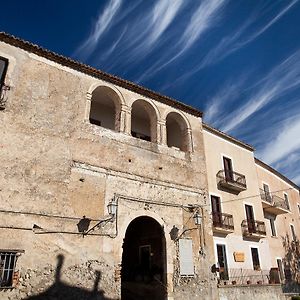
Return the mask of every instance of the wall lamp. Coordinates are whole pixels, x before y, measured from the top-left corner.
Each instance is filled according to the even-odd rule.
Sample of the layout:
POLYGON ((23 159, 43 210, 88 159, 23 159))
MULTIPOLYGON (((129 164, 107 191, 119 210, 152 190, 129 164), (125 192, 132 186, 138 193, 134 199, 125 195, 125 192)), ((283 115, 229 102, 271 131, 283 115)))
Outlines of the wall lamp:
POLYGON ((202 219, 202 217, 198 211, 197 210, 193 217, 195 225, 201 225, 202 219))
POLYGON ((115 217, 116 213, 117 213, 117 209, 118 205, 115 199, 113 197, 112 201, 111 199, 107 206, 108 213, 111 217, 115 217))

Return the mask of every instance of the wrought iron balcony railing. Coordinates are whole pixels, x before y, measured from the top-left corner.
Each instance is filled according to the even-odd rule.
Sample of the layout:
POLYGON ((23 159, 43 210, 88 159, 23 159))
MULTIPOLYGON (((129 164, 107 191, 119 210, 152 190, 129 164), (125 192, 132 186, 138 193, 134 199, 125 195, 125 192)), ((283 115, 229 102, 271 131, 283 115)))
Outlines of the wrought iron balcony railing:
POLYGON ((233 171, 227 170, 220 170, 217 174, 217 180, 218 186, 224 187, 239 192, 247 189, 246 180, 245 176, 242 174, 233 171))
POLYGON ((289 210, 289 205, 286 200, 278 196, 273 194, 273 195, 269 192, 263 191, 265 190, 260 189, 260 191, 261 199, 269 204, 268 206, 267 204, 263 206, 264 209, 270 211, 271 213, 278 214, 280 213, 279 209, 288 210, 289 210))
POLYGON ((251 220, 243 220, 242 225, 241 223, 243 235, 247 237, 255 237, 266 236, 266 229, 265 224, 263 221, 251 220))
POLYGON ((276 284, 280 284, 280 280, 279 269, 273 268, 270 270, 262 270, 259 268, 258 270, 238 268, 234 269, 235 268, 231 268, 227 270, 220 270, 219 283, 221 285, 261 285, 276 284))
POLYGON ((233 231, 234 229, 233 216, 230 214, 215 212, 212 213, 213 226, 216 228, 225 229, 223 230, 233 231))

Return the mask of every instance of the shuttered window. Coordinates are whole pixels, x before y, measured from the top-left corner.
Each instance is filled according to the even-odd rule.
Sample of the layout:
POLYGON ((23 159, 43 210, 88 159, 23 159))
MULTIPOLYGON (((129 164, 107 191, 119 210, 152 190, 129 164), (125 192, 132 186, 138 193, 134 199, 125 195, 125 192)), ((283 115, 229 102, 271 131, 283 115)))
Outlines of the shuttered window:
POLYGON ((180 270, 180 275, 183 276, 194 276, 194 271, 193 252, 193 247, 192 240, 190 239, 179 239, 179 250, 180 270))

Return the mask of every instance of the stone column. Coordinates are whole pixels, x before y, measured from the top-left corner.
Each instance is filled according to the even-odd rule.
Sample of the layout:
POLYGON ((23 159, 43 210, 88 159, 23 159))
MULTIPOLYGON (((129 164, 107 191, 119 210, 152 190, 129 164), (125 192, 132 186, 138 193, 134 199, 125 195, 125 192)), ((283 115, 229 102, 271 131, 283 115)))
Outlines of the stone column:
POLYGON ((87 92, 86 97, 87 100, 86 101, 85 114, 84 119, 85 121, 89 121, 89 118, 91 106, 92 93, 87 92))
POLYGON ((187 152, 193 152, 193 147, 192 132, 190 128, 187 128, 185 132, 184 139, 186 142, 186 147, 185 147, 187 152))
POLYGON ((164 120, 159 120, 157 123, 157 129, 158 135, 157 139, 159 144, 166 145, 167 145, 167 138, 166 125, 166 121, 164 120))
POLYGON ((128 135, 131 135, 131 107, 129 107, 126 105, 122 105, 121 109, 121 113, 120 120, 121 120, 120 127, 120 132, 122 132, 128 135))

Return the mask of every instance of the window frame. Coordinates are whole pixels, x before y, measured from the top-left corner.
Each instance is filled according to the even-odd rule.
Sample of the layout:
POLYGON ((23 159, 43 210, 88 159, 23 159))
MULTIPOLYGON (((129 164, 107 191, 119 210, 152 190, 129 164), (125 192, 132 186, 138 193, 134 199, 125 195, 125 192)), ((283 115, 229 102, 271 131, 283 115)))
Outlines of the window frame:
POLYGON ((261 267, 260 256, 258 247, 254 246, 250 246, 250 251, 252 262, 253 270, 257 271, 261 271, 261 267), (257 256, 258 264, 254 264, 253 254, 252 249, 255 249, 257 252, 257 256))
POLYGON ((270 225, 271 233, 271 237, 277 237, 277 231, 275 222, 275 218, 271 217, 268 217, 270 225), (272 225, 273 223, 273 227, 272 225), (273 234, 274 233, 276 234, 273 234))
POLYGON ((285 202, 286 200, 287 207, 290 212, 291 208, 288 195, 287 193, 283 193, 284 197, 285 202))
POLYGON ((1 87, 5 85, 5 80, 7 73, 9 61, 7 58, 0 56, 0 60, 3 61, 4 61, 4 68, 2 73, 0 77, 0 90, 3 88, 1 87))
POLYGON ((20 255, 20 251, 2 249, 0 251, 0 290, 2 289, 13 288, 15 287, 16 273, 18 272, 16 269, 17 262, 18 258, 20 255), (4 277, 6 277, 7 284, 2 284, 4 277), (13 257, 13 263, 11 260, 12 255, 13 257), (9 261, 7 260, 9 255, 9 261))
POLYGON ((295 231, 295 227, 294 224, 290 224, 290 229, 291 233, 292 241, 295 241, 293 242, 297 241, 297 236, 295 231))

